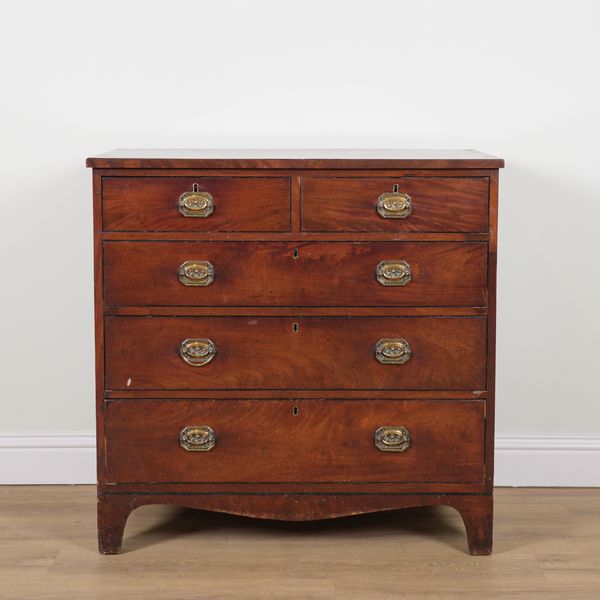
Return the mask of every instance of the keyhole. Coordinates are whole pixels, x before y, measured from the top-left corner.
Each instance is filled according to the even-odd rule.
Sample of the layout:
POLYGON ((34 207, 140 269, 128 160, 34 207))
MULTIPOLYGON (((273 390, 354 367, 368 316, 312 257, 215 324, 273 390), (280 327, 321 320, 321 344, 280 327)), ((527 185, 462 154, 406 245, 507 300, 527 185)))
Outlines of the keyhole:
POLYGON ((297 406, 293 406, 292 408, 292 412, 293 416, 298 416, 299 412, 299 407, 297 406))
POLYGON ((396 193, 397 193, 399 189, 399 185, 398 184, 394 184, 393 187, 393 192, 396 193))
POLYGON ((296 322, 294 322, 292 328, 294 333, 298 333, 299 329, 299 324, 296 322))
POLYGON ((198 192, 199 191, 199 187, 197 183, 194 183, 192 187, 192 191, 194 192, 198 192))
POLYGON ((299 252, 297 248, 293 249, 293 258, 296 259, 299 257, 299 252))

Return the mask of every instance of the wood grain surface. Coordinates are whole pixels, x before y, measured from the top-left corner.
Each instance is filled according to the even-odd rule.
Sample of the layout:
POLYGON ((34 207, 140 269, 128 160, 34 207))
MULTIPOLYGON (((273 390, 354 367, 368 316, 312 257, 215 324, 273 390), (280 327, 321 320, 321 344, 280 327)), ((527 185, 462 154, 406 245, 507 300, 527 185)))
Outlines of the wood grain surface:
POLYGON ((108 596, 138 600, 180 600, 199 590, 208 590, 221 600, 255 600, 262 597, 284 600, 350 600, 412 598, 423 600, 528 600, 595 600, 600 586, 600 555, 597 548, 600 529, 600 489, 502 488, 495 489, 495 553, 478 559, 468 555, 463 523, 458 512, 447 506, 412 508, 317 522, 286 523, 156 505, 135 509, 127 522, 122 555, 114 558, 97 554, 96 525, 96 491, 94 486, 45 486, 0 486, 0 559, 3 597, 9 600, 94 600, 108 596))
POLYGON ((331 232, 340 231, 363 232, 483 232, 488 230, 488 202, 489 180, 484 177, 426 177, 407 176, 396 178, 370 177, 366 178, 322 177, 302 177, 301 190, 302 231, 331 232), (376 210, 378 197, 385 192, 392 192, 394 185, 398 185, 398 191, 408 194, 412 199, 412 213, 403 219, 383 218, 376 210))
POLYGON ((114 168, 137 169, 228 169, 234 168, 249 169, 278 169, 293 168, 308 169, 341 168, 391 169, 408 168, 455 169, 465 168, 478 169, 487 168, 496 169, 504 166, 504 161, 495 156, 469 149, 460 150, 376 149, 118 149, 100 155, 88 158, 86 162, 86 166, 101 169, 114 168))
POLYGON ((294 319, 282 317, 105 317, 106 388, 110 390, 171 389, 366 389, 444 389, 448 390, 485 389, 485 335, 486 319, 481 317, 306 317, 294 319), (211 339, 218 349, 215 358, 205 366, 196 367, 186 364, 179 355, 180 343, 187 338, 211 339), (382 338, 402 338, 409 342, 413 354, 406 364, 381 364, 374 357, 374 345, 382 338))
POLYGON ((241 242, 104 242, 104 302, 110 306, 374 306, 485 306, 487 302, 487 244, 430 242, 401 243, 385 242, 265 242, 257 244, 241 242), (205 287, 185 287, 178 278, 179 265, 189 260, 208 261, 214 266, 214 282, 205 287), (412 277, 406 286, 384 286, 376 280, 376 266, 384 260, 406 261, 410 266, 412 277))
POLYGON ((101 493, 98 497, 98 524, 102 533, 99 537, 99 549, 102 554, 116 554, 120 552, 125 524, 131 511, 141 506, 149 504, 175 504, 179 506, 222 512, 243 516, 248 516, 279 520, 282 515, 290 515, 287 521, 302 521, 322 519, 328 515, 338 517, 420 506, 448 505, 456 509, 462 517, 467 536, 468 547, 470 555, 489 555, 492 549, 492 524, 493 500, 491 495, 472 494, 468 495, 452 494, 423 495, 395 494, 299 495, 282 493, 266 495, 251 493, 237 494, 190 494, 183 496, 179 494, 148 495, 112 493, 101 493))
POLYGON ((233 232, 290 231, 290 180, 286 177, 102 177, 102 188, 103 228, 108 231, 148 231, 233 232), (178 209, 178 199, 182 193, 192 191, 195 184, 200 192, 210 192, 214 202, 214 212, 205 218, 183 216, 178 209))
MULTIPOLYGON (((235 400, 115 401, 106 403, 106 478, 108 482, 386 482, 483 482, 483 470, 485 418, 483 401, 445 401, 275 400, 271 401, 235 400), (209 452, 187 451, 180 446, 178 435, 186 426, 210 426, 215 432, 216 444, 209 452), (410 433, 410 446, 403 452, 383 452, 374 445, 374 433, 381 426, 404 426, 410 433)), ((286 513, 282 518, 294 518, 286 513)))

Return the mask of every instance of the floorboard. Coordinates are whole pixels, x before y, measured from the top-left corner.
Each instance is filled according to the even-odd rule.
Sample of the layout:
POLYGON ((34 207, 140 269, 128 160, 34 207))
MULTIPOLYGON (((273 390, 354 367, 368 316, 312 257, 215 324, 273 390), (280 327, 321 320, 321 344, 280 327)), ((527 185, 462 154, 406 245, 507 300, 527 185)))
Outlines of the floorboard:
POLYGON ((96 544, 94 486, 0 486, 0 599, 86 600, 114 596, 124 600, 208 598, 215 600, 271 599, 418 600, 460 599, 597 600, 600 596, 600 489, 499 488, 496 492, 494 554, 488 557, 472 557, 466 553, 466 540, 460 516, 448 507, 421 508, 305 524, 287 524, 159 506, 143 506, 129 517, 121 556, 100 556, 96 544))

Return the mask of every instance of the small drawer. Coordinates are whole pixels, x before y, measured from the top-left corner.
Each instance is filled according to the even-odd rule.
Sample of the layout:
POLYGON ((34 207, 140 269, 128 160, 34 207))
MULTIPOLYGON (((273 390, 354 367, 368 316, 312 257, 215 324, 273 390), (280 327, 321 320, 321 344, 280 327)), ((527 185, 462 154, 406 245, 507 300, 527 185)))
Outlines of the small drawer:
POLYGON ((106 466, 107 481, 113 483, 285 482, 350 483, 394 482, 399 483, 481 483, 484 476, 484 443, 485 421, 484 401, 412 400, 363 400, 329 400, 224 400, 110 401, 105 404, 106 466))
POLYGON ((116 316, 105 318, 105 342, 106 388, 112 390, 260 389, 316 389, 485 390, 486 321, 484 317, 134 317, 116 316))
POLYGON ((102 177, 102 203, 103 227, 105 231, 163 231, 216 232, 282 232, 290 230, 290 182, 288 177, 102 177))
POLYGON ((104 242, 104 269, 105 303, 112 306, 348 306, 485 306, 487 282, 487 244, 479 242, 403 242, 299 242, 104 242))
POLYGON ((488 232, 488 197, 489 179, 485 177, 427 177, 405 176, 397 178, 356 178, 310 177, 302 178, 301 192, 302 204, 302 230, 314 232, 488 232))

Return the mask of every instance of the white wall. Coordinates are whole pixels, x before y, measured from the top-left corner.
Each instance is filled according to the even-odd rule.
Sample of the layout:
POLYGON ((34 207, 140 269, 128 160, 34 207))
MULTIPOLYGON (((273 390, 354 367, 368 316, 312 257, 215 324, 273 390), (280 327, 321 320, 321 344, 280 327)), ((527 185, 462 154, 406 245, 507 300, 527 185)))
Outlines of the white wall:
POLYGON ((600 439, 600 395, 596 386, 600 353, 600 252, 599 111, 600 3, 592 0, 564 2, 400 1, 181 1, 3 2, 0 29, 0 365, 1 373, 0 434, 93 432, 92 245, 90 172, 84 168, 84 157, 116 147, 360 147, 475 148, 504 157, 508 165, 501 177, 498 350, 498 431, 501 436, 586 436, 600 439))

